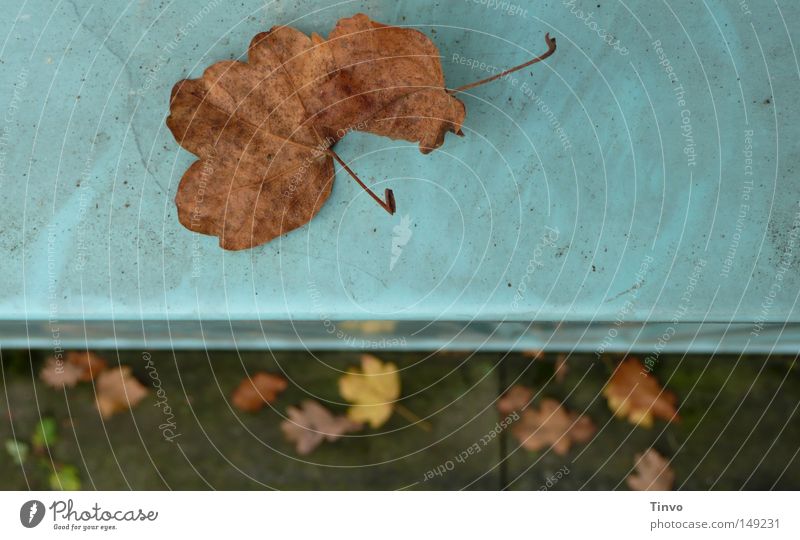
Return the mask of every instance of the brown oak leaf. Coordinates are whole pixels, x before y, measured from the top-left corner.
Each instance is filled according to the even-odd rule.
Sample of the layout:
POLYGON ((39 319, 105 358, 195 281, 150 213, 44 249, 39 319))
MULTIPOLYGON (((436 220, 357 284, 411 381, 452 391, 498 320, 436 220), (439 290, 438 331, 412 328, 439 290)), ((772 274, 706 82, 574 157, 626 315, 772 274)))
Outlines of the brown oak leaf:
POLYGON ((616 416, 628 419, 631 423, 648 428, 653 426, 654 417, 658 417, 670 422, 675 422, 679 420, 676 408, 677 399, 674 393, 662 388, 653 375, 648 371, 638 359, 630 357, 619 365, 603 391, 609 407, 616 416))
POLYGON ((522 447, 528 450, 537 451, 550 446, 557 455, 565 455, 569 450, 573 442, 582 443, 590 440, 597 430, 588 416, 578 416, 574 413, 568 411, 556 401, 549 398, 541 400, 540 409, 528 408, 522 411, 520 419, 511 426, 512 434, 520 443, 522 447))
MULTIPOLYGON (((225 61, 211 65, 199 79, 179 81, 173 88, 167 125, 180 145, 200 158, 185 173, 179 185, 176 201, 180 222, 190 230, 219 237, 221 248, 236 250, 258 246, 307 223, 317 214, 331 192, 334 173, 333 158, 348 169, 330 148, 350 131, 357 130, 418 143, 424 154, 442 145, 446 132, 459 133, 466 112, 463 103, 446 92, 439 51, 426 35, 416 30, 383 25, 362 14, 340 20, 326 40, 315 33, 310 37, 292 27, 278 26, 255 36, 249 45, 247 62, 225 61)), ((387 189, 388 203, 380 203, 393 213, 393 199, 387 189)))
POLYGON ((81 380, 83 373, 81 368, 59 358, 51 357, 46 360, 45 364, 39 372, 39 377, 44 384, 53 388, 73 387, 81 380))
POLYGON ((87 382, 92 380, 99 374, 107 368, 107 364, 106 360, 97 354, 91 351, 69 351, 66 355, 67 362, 79 368, 81 372, 80 381, 87 382))
POLYGON ((669 461, 652 448, 641 454, 635 454, 635 464, 636 472, 627 477, 626 482, 630 489, 640 491, 668 491, 672 489, 675 478, 675 474, 669 466, 669 461))
POLYGON ((101 357, 92 351, 68 351, 63 359, 54 357, 49 358, 40 372, 40 379, 46 384, 54 388, 73 387, 79 382, 87 382, 92 380, 107 367, 107 362, 101 357))
POLYGON ((252 412, 260 410, 265 404, 274 402, 279 394, 287 388, 287 380, 280 376, 264 372, 258 372, 251 376, 244 378, 232 394, 231 400, 234 406, 243 411, 252 412))
POLYGON ((344 416, 335 416, 327 409, 317 402, 312 400, 304 400, 299 408, 295 407, 288 407, 287 411, 288 419, 281 423, 281 428, 288 441, 295 443, 296 451, 301 455, 306 455, 310 453, 325 440, 332 442, 338 440, 342 435, 359 430, 364 426, 360 423, 355 422, 344 416))
POLYGON ((515 411, 519 412, 526 408, 530 404, 533 397, 533 391, 526 387, 519 385, 513 385, 502 397, 497 400, 496 407, 501 414, 508 415, 515 411))
POLYGON ((148 391, 133 375, 129 366, 119 366, 119 367, 104 371, 96 379, 96 405, 102 417, 107 418, 118 412, 126 410, 136 405, 147 395, 148 391))

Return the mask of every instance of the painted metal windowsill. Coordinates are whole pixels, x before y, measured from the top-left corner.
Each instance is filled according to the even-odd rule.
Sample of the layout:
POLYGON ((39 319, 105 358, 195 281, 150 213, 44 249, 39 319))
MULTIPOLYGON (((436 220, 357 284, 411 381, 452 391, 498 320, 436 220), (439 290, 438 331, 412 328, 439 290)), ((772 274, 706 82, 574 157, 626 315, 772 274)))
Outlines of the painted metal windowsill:
POLYGON ((612 349, 653 349, 665 331, 671 335, 662 349, 796 351, 800 321, 800 153, 800 71, 793 43, 800 43, 800 2, 774 2, 750 13, 737 3, 603 2, 591 19, 619 42, 613 47, 562 1, 541 2, 513 15, 476 2, 365 2, 336 4, 309 0, 275 3, 177 0, 168 4, 51 0, 28 4, 0 20, 3 93, 0 97, 2 210, 0 214, 0 346, 59 346, 94 346, 148 347, 343 348, 353 344, 328 332, 332 321, 398 321, 381 324, 348 323, 353 339, 404 339, 403 348, 596 348, 613 332, 612 349), (547 31, 559 41, 556 54, 540 65, 462 95, 468 109, 463 138, 449 136, 441 149, 423 156, 413 144, 351 132, 336 150, 374 189, 393 188, 399 212, 391 218, 338 169, 331 197, 312 223, 266 245, 243 252, 223 252, 215 239, 191 233, 179 225, 173 201, 181 175, 195 159, 176 144, 164 123, 172 84, 222 59, 240 59, 253 35, 281 23, 326 35, 337 19, 360 10, 388 24, 412 26, 428 34, 440 49, 448 86, 455 87, 539 54, 547 31))

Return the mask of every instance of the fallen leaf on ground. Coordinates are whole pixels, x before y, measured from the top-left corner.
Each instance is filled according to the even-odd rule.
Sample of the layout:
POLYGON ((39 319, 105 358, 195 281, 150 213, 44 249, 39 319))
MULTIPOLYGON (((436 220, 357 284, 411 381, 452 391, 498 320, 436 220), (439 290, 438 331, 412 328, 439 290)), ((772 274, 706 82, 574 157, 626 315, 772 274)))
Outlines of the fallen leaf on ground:
POLYGON ((278 26, 255 36, 249 45, 247 62, 224 61, 211 65, 199 79, 179 81, 173 88, 167 125, 180 145, 200 158, 183 175, 176 198, 180 222, 190 230, 219 237, 221 248, 235 250, 255 247, 308 223, 318 212, 330 194, 334 175, 332 146, 351 131, 361 131, 417 143, 424 154, 442 145, 446 132, 460 133, 466 110, 463 103, 446 91, 439 50, 425 34, 413 29, 382 25, 361 14, 339 20, 327 40, 314 33, 310 36, 290 27, 278 26))
POLYGON ((73 387, 83 378, 83 370, 74 364, 52 357, 46 360, 45 364, 39 372, 39 377, 42 382, 48 386, 55 388, 73 387))
POLYGON ((129 366, 120 366, 103 372, 97 377, 96 386, 96 402, 98 410, 103 418, 108 418, 114 414, 128 409, 137 404, 147 395, 148 391, 133 375, 129 366))
POLYGON ((658 417, 670 422, 679 421, 676 408, 677 399, 674 393, 662 388, 656 379, 651 373, 647 372, 641 362, 635 358, 628 358, 619 365, 603 391, 603 395, 607 398, 608 406, 615 415, 622 418, 627 418, 629 422, 648 428, 653 426, 654 417, 658 417))
POLYGON ((288 419, 281 423, 281 428, 288 441, 295 443, 296 451, 301 455, 306 455, 310 453, 325 440, 332 442, 338 440, 344 434, 356 431, 362 428, 362 424, 353 421, 345 416, 335 416, 327 409, 316 401, 306 400, 301 403, 300 408, 288 407, 287 411, 288 419))
POLYGON ((287 388, 287 380, 280 376, 264 372, 258 372, 251 376, 243 379, 233 393, 231 400, 234 406, 243 411, 254 412, 261 409, 265 404, 274 402, 279 394, 287 388))
POLYGON ((585 416, 578 417, 575 413, 569 412, 555 400, 548 398, 541 400, 540 409, 528 408, 522 411, 520 419, 511 426, 512 434, 526 450, 537 451, 550 446, 557 455, 565 455, 569 450, 573 442, 582 443, 590 440, 597 430, 589 417, 585 416))
POLYGON ((669 461, 652 448, 650 448, 643 454, 635 454, 635 465, 636 473, 629 475, 626 481, 630 489, 640 491, 668 491, 672 489, 675 478, 675 474, 669 466, 669 461))
POLYGON ((515 411, 519 412, 526 408, 530 403, 533 397, 533 391, 526 387, 519 385, 513 385, 502 397, 497 400, 496 407, 501 414, 508 415, 515 411))
POLYGON ((75 366, 81 370, 81 376, 80 380, 86 382, 93 380, 96 376, 107 368, 107 361, 97 354, 91 351, 70 351, 66 353, 66 361, 75 366))
POLYGON ((362 369, 352 368, 339 379, 339 390, 342 397, 355 405, 348 410, 348 417, 355 422, 362 423, 368 423, 373 429, 381 426, 390 418, 395 406, 395 402, 400 396, 400 379, 396 365, 390 362, 384 364, 377 358, 371 355, 366 354, 361 357, 362 369))

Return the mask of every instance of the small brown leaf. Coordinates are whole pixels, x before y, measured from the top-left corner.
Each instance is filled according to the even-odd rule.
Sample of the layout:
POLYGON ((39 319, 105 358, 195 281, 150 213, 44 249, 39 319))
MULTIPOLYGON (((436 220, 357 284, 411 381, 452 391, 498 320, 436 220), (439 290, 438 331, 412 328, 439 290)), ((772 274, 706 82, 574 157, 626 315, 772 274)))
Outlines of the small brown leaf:
POLYGON ((501 414, 508 415, 515 411, 521 411, 527 407, 533 398, 533 391, 526 387, 519 385, 513 385, 502 397, 497 400, 496 407, 501 414))
POLYGON ((635 463, 636 473, 629 475, 626 481, 630 489, 640 491, 668 491, 672 489, 675 478, 675 474, 669 466, 669 461, 652 448, 650 448, 643 454, 636 454, 635 459, 635 463))
POLYGON ((80 381, 83 374, 81 368, 74 365, 59 358, 51 357, 45 363, 44 367, 40 370, 39 377, 43 383, 53 388, 74 387, 80 381))
POLYGON ((318 402, 311 400, 306 400, 301 403, 300 408, 288 407, 287 412, 289 418, 281 423, 281 428, 288 441, 295 443, 298 454, 305 455, 310 453, 325 440, 332 442, 338 440, 344 434, 362 429, 362 424, 355 422, 344 416, 335 416, 318 402))
POLYGON ((621 363, 617 368, 603 391, 609 407, 616 416, 628 419, 631 423, 648 428, 652 427, 655 416, 670 422, 674 422, 679 420, 676 408, 677 399, 675 394, 662 388, 653 375, 647 371, 638 359, 631 357, 621 363))
POLYGON ((254 412, 260 410, 265 404, 274 402, 279 394, 287 388, 287 380, 280 376, 264 372, 258 372, 251 377, 247 377, 243 379, 233 393, 231 399, 234 406, 243 411, 250 412, 254 412))
POLYGON ((588 416, 577 417, 575 413, 569 412, 556 401, 546 397, 541 403, 539 411, 529 408, 522 411, 520 420, 512 425, 512 434, 520 443, 522 447, 532 451, 537 451, 550 446, 557 455, 565 455, 569 450, 573 442, 583 443, 591 439, 597 430, 588 416))
POLYGON ((66 361, 77 367, 81 370, 81 381, 86 382, 93 380, 99 374, 107 368, 107 361, 92 351, 69 351, 66 355, 66 361))
POLYGON ((146 396, 148 391, 132 374, 130 366, 121 366, 103 372, 97 377, 96 388, 96 403, 102 418, 108 418, 117 412, 126 410, 134 406, 146 396))

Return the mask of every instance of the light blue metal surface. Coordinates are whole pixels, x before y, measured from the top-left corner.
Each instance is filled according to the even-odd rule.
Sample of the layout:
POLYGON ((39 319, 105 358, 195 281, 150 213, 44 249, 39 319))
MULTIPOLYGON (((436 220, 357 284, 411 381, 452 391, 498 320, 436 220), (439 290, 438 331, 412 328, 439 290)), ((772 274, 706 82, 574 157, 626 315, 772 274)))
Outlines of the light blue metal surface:
POLYGON ((800 70, 793 43, 800 43, 800 2, 610 1, 489 2, 478 0, 374 2, 132 1, 50 0, 5 7, 0 17, 1 100, 0 171, 2 205, 0 329, 3 346, 114 343, 119 346, 353 346, 366 335, 405 341, 381 346, 539 347, 569 345, 584 349, 670 348, 791 350, 798 345, 800 194, 798 140, 800 133, 800 70), (219 250, 215 239, 191 233, 178 224, 173 200, 180 175, 195 158, 179 148, 164 125, 171 85, 221 59, 241 58, 252 36, 278 23, 327 34, 338 18, 362 11, 388 24, 413 26, 427 33, 439 47, 448 84, 453 88, 543 52, 545 31, 558 38, 558 52, 547 62, 469 93, 464 138, 449 137, 442 148, 425 157, 411 144, 351 133, 336 149, 362 177, 378 189, 394 188, 399 213, 390 218, 339 170, 330 200, 311 224, 263 247, 236 253, 219 250), (334 324, 333 320, 423 321, 379 327, 334 324))

